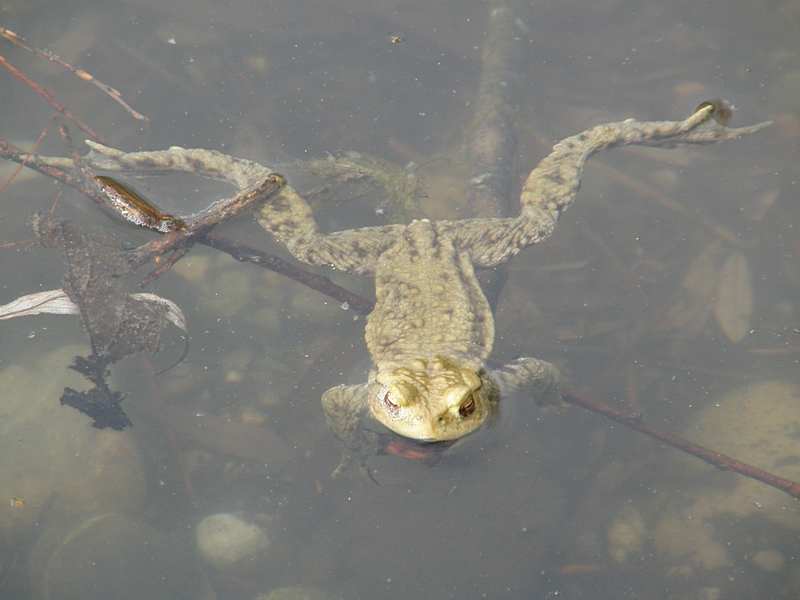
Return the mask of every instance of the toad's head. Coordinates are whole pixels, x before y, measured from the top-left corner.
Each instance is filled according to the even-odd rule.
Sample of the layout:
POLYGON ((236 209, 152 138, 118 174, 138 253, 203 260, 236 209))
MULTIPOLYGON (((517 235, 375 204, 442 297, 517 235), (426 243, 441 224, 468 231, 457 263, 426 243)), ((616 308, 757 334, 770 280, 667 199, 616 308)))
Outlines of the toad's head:
POLYGON ((432 442, 458 439, 474 431, 485 422, 496 404, 497 391, 483 371, 461 365, 450 359, 438 356, 429 361, 420 359, 411 361, 407 366, 378 369, 369 387, 369 406, 374 417, 391 430, 403 436, 418 440, 432 442))

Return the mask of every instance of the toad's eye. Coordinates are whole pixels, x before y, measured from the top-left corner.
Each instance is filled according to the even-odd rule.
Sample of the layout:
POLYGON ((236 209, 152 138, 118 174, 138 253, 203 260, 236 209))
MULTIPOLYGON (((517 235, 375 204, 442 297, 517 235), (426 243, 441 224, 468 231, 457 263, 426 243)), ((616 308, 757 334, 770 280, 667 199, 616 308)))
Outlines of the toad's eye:
POLYGON ((381 388, 378 394, 378 398, 380 402, 388 407, 397 410, 398 406, 391 394, 390 395, 388 385, 381 388))
POLYGON ((465 418, 469 416, 474 412, 475 408, 475 404, 474 397, 470 396, 465 402, 463 402, 459 408, 459 413, 461 417, 465 418))

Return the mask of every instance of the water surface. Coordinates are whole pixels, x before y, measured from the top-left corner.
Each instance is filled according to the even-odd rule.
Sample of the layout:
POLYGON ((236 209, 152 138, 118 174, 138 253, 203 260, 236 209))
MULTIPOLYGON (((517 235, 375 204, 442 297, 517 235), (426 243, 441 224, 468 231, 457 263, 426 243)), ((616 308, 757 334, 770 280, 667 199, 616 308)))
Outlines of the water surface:
MULTIPOLYGON (((704 598, 787 597, 797 576, 795 531, 776 527, 763 515, 707 517, 715 533, 679 550, 665 542, 676 506, 691 506, 705 475, 683 481, 670 465, 677 453, 574 407, 556 415, 543 415, 531 404, 508 405, 501 427, 433 468, 387 456, 372 461, 379 488, 352 477, 330 480, 340 451, 325 425, 319 398, 326 388, 365 376, 364 320, 310 289, 197 247, 180 267, 149 290, 178 302, 190 319, 191 351, 185 363, 156 379, 159 401, 178 409, 271 429, 297 451, 298 459, 277 470, 161 430, 136 407, 154 396, 138 356, 114 368, 144 456, 148 495, 136 514, 162 528, 185 534, 206 514, 230 510, 269 521, 272 549, 259 568, 236 582, 214 579, 219 598, 249 597, 283 585, 307 585, 359 598, 580 598, 704 598), (698 558, 711 541, 729 549, 717 563, 698 558), (753 561, 752 557, 769 550, 784 562, 753 561)), ((569 2, 539 2, 519 12, 528 55, 521 77, 524 101, 518 113, 516 170, 522 179, 555 141, 605 121, 683 119, 704 99, 722 98, 735 105, 734 127, 774 118, 776 126, 753 137, 705 148, 618 151, 588 169, 577 204, 567 212, 552 239, 515 257, 497 312, 497 359, 534 356, 557 363, 573 387, 676 433, 692 427, 694 415, 731 389, 775 379, 797 383, 798 307, 800 245, 796 196, 799 83, 797 2, 569 2), (738 252, 747 261, 755 301, 747 335, 736 344, 683 284, 692 264, 719 238, 723 245, 706 278, 718 277, 727 258, 738 252)), ((491 6, 484 2, 303 2, 122 1, 12 5, 2 24, 114 86, 150 122, 138 123, 95 89, 14 47, 3 48, 5 58, 54 92, 79 118, 124 150, 205 147, 270 164, 352 151, 372 154, 402 166, 414 160, 433 191, 423 204, 434 215, 458 216, 467 176, 462 145, 474 119, 481 50, 491 6)), ((38 176, 18 179, 0 194, 0 243, 30 238, 26 217, 34 210, 49 210, 60 190, 59 214, 114 231, 133 246, 152 237, 102 214, 85 199, 38 176)), ((43 317, 4 322, 0 365, 25 364, 84 337, 75 319, 43 317)), ((55 253, 30 247, 0 250, 2 303, 26 293, 58 287, 64 269, 55 253)), ((1 138, 30 148, 53 112, 31 89, 3 74, 1 138)), ((157 182, 166 207, 193 212, 225 192, 200 181, 157 182)), ((375 223, 375 199, 321 210, 324 228, 339 229, 375 223)), ((239 241, 286 256, 247 214, 219 230, 239 241)), ((148 358, 158 371, 181 355, 181 341, 176 333, 162 353, 148 358)), ((370 296, 371 282, 326 271, 335 282, 370 296)), ((59 135, 51 128, 39 152, 64 155, 59 135)))

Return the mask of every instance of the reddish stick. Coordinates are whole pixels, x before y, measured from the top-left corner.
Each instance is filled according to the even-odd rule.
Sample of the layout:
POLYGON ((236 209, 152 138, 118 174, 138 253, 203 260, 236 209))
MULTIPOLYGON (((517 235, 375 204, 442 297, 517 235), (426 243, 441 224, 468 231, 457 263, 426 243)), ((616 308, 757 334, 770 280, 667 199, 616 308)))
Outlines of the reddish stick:
POLYGON ((576 404, 640 432, 700 459, 722 470, 731 470, 781 490, 795 498, 800 500, 800 484, 780 477, 730 457, 698 445, 668 433, 644 422, 641 413, 624 413, 609 406, 585 397, 570 390, 563 390, 562 395, 566 402, 576 404))

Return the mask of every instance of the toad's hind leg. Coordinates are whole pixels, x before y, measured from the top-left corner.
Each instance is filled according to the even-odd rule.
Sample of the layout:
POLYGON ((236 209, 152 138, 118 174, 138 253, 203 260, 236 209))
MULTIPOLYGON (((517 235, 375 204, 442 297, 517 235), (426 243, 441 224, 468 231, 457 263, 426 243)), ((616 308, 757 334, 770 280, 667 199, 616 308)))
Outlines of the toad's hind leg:
MULTIPOLYGON (((357 274, 372 275, 379 255, 392 243, 401 226, 374 227, 327 234, 320 233, 311 209, 303 198, 291 187, 285 185, 279 194, 274 194, 264 206, 259 217, 259 223, 283 242, 296 258, 310 264, 325 265, 357 274)), ((86 140, 92 151, 83 159, 91 168, 104 171, 142 173, 187 172, 207 178, 225 181, 237 187, 241 191, 255 186, 274 173, 271 169, 255 162, 230 156, 212 150, 185 148, 175 146, 163 151, 126 152, 86 140)), ((36 157, 38 163, 72 169, 72 159, 36 157)))
MULTIPOLYGON (((256 185, 274 171, 256 162, 229 156, 213 150, 185 148, 177 146, 161 151, 126 152, 99 144, 90 140, 85 141, 92 151, 83 158, 89 166, 97 170, 120 172, 143 173, 184 172, 211 179, 225 181, 237 187, 240 191, 256 185)), ((70 167, 70 159, 43 159, 48 164, 64 167, 70 167)))
POLYGON ((540 207, 557 217, 573 202, 576 197, 584 164, 593 154, 605 150, 628 145, 637 145, 670 148, 679 145, 706 145, 754 133, 768 126, 770 121, 743 128, 729 128, 725 126, 729 116, 729 109, 720 103, 707 102, 700 105, 693 115, 681 122, 673 121, 638 122, 631 119, 622 122, 600 125, 577 135, 567 138, 555 145, 553 151, 530 174, 523 187, 520 200, 523 216, 531 207, 540 207))
POLYGON ((320 233, 311 208, 303 198, 291 187, 286 186, 270 198, 263 206, 258 219, 259 223, 276 237, 298 259, 309 264, 323 265, 361 275, 374 275, 378 258, 392 243, 402 229, 400 225, 392 225, 355 229, 326 234, 320 233))
POLYGON ((460 247, 468 251, 475 267, 492 267, 505 261, 525 247, 546 239, 553 230, 559 217, 574 201, 580 186, 581 176, 586 160, 596 152, 628 145, 639 145, 659 147, 673 147, 679 145, 701 145, 710 144, 754 133, 768 126, 769 122, 739 129, 725 127, 727 114, 724 106, 710 102, 702 104, 695 113, 684 121, 638 122, 631 119, 621 122, 600 125, 557 143, 550 154, 531 172, 523 187, 520 199, 521 211, 519 217, 508 219, 479 219, 468 221, 452 222, 460 247))

